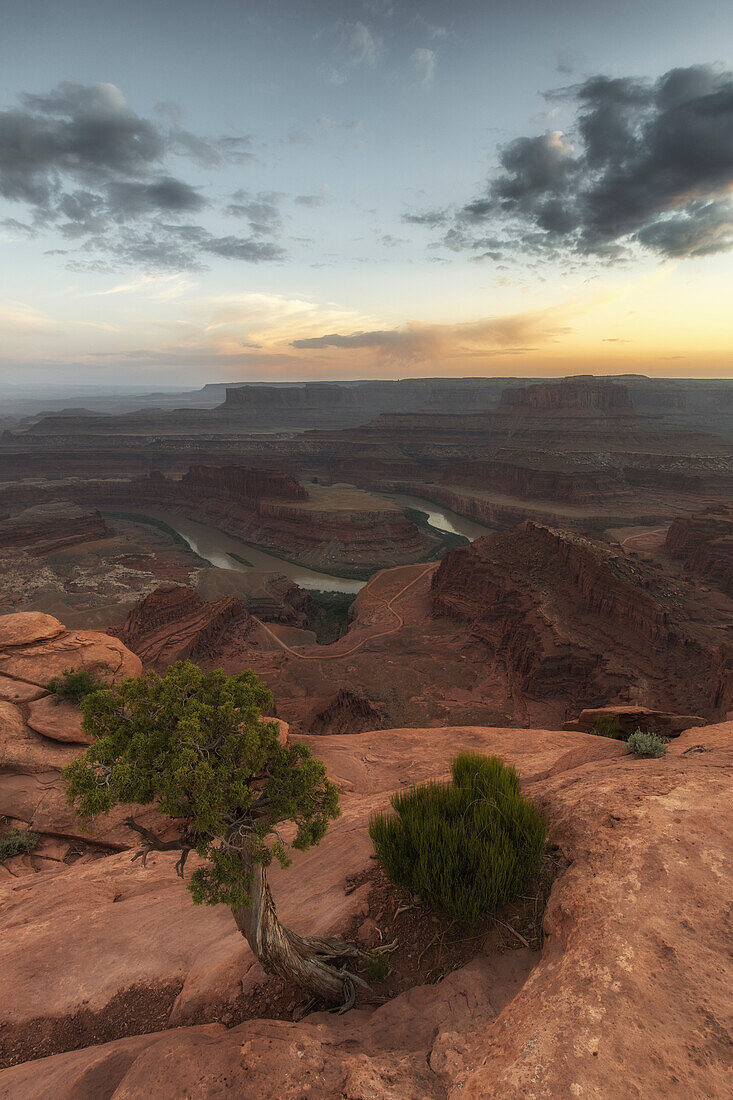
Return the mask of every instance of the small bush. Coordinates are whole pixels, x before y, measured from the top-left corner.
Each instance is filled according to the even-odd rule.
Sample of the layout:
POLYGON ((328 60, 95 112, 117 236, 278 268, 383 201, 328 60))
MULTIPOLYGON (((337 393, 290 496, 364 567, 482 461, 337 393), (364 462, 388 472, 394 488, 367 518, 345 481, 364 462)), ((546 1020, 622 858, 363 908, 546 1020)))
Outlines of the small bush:
POLYGON ((593 733, 599 736, 615 739, 623 740, 624 736, 618 717, 609 715, 596 718, 593 723, 593 733))
POLYGON ((386 954, 375 949, 366 954, 363 961, 363 969, 369 979, 373 981, 378 981, 386 979, 390 972, 390 963, 386 954))
POLYGON ((395 815, 378 813, 370 820, 370 833, 379 860, 389 878, 396 884, 407 886, 427 904, 471 925, 514 896, 539 864, 545 840, 545 826, 537 810, 522 796, 517 772, 497 758, 474 753, 462 753, 452 763, 452 782, 445 784, 431 782, 393 796, 392 803, 395 815))
POLYGON ((88 695, 108 686, 98 679, 93 673, 86 669, 65 669, 61 676, 53 678, 46 686, 48 691, 54 694, 60 702, 61 699, 78 704, 88 695))
POLYGON ((38 834, 26 829, 11 828, 4 836, 0 836, 0 863, 14 856, 32 851, 37 845, 40 839, 38 834))
POLYGON ((667 748, 665 741, 655 734, 637 729, 628 739, 627 744, 630 750, 637 755, 641 756, 658 758, 666 754, 667 748))

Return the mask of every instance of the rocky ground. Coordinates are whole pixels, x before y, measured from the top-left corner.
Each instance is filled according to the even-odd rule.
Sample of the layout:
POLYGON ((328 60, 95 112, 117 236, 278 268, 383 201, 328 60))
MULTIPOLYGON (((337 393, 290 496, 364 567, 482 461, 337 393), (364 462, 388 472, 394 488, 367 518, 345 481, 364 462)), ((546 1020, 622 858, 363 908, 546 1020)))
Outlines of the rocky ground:
POLYGON ((667 756, 654 761, 629 755, 623 743, 580 732, 471 726, 393 730, 308 739, 340 787, 343 812, 318 848, 296 855, 292 867, 271 877, 281 917, 301 931, 336 931, 358 920, 384 921, 370 894, 368 817, 404 784, 446 775, 451 757, 461 747, 498 754, 518 768, 526 794, 541 807, 560 864, 545 913, 542 953, 483 950, 436 983, 412 987, 380 1006, 366 1006, 341 1017, 315 1012, 298 1021, 255 1019, 231 1026, 232 1008, 264 979, 226 909, 195 908, 173 870, 174 856, 152 855, 145 868, 130 861, 131 836, 113 819, 82 835, 58 788, 58 765, 82 749, 77 719, 70 711, 53 712, 41 685, 58 669, 83 662, 108 678, 138 671, 140 665, 114 638, 64 628, 48 616, 10 615, 0 620, 4 760, 0 774, 0 797, 13 822, 32 824, 49 843, 98 846, 75 859, 26 856, 9 861, 1 891, 4 1056, 10 1060, 68 1036, 62 1022, 85 1017, 101 1044, 24 1062, 0 1073, 0 1097, 11 1099, 165 1096, 423 1100, 427 1098, 662 1097, 699 1100, 726 1096, 731 1067, 730 900, 733 885, 731 815, 725 813, 733 772, 733 722, 697 726, 672 740, 667 756), (104 1042, 103 1014, 132 1029, 141 998, 158 1031, 104 1042))

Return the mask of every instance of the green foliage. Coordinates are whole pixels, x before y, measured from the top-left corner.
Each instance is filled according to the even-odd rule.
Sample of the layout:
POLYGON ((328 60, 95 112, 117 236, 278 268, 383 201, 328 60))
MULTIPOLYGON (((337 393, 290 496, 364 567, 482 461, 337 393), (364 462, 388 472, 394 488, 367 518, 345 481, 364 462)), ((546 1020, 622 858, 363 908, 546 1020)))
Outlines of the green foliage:
POLYGON ((310 624, 316 635, 317 642, 323 646, 339 639, 347 629, 349 611, 356 597, 356 593, 350 593, 330 591, 310 590, 308 594, 316 609, 315 615, 310 616, 310 624))
POLYGON ((66 700, 79 705, 87 696, 105 687, 104 683, 93 673, 86 669, 69 669, 64 670, 61 676, 53 678, 46 686, 47 690, 57 696, 57 701, 66 700))
POLYGON ((650 732, 642 731, 639 727, 628 739, 627 744, 630 750, 637 755, 641 756, 658 758, 666 754, 667 748, 665 741, 655 734, 650 732))
POLYGON ((372 981, 378 981, 386 979, 390 972, 391 967, 388 956, 376 949, 374 949, 366 954, 363 961, 363 969, 368 979, 372 981))
POLYGON ((609 715, 596 718, 593 723, 593 733, 597 735, 614 739, 623 740, 624 736, 620 722, 617 716, 611 716, 609 715))
POLYGON ((273 704, 270 692, 250 670, 230 677, 220 670, 207 673, 188 660, 171 665, 162 677, 153 672, 87 697, 82 704, 83 729, 95 739, 84 756, 64 768, 69 800, 85 818, 110 811, 117 803, 155 804, 161 813, 182 821, 181 842, 205 861, 192 875, 188 886, 196 903, 248 905, 252 862, 268 865, 276 858, 285 867, 290 859, 275 826, 284 820, 296 823, 290 846, 302 850, 320 842, 330 821, 339 815, 337 787, 326 778, 325 766, 302 744, 280 745, 278 726, 260 717, 273 704))
POLYGON ((545 840, 545 826, 537 810, 522 796, 517 772, 497 758, 474 753, 462 753, 453 760, 451 784, 431 782, 393 796, 394 815, 378 813, 370 820, 370 833, 379 860, 390 880, 408 887, 426 903, 471 925, 514 896, 539 864, 545 840))
POLYGON ((38 834, 27 829, 11 828, 4 836, 0 836, 0 863, 14 856, 32 851, 37 845, 40 839, 38 834))

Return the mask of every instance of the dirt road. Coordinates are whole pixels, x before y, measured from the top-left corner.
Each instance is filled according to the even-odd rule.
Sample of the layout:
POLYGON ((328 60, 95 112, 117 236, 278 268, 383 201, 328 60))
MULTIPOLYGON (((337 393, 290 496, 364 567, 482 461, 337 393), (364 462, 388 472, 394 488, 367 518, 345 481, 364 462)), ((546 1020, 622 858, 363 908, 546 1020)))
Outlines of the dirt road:
POLYGON ((432 563, 400 589, 385 605, 397 621, 393 627, 368 636, 364 638, 350 649, 335 654, 314 655, 304 654, 299 652, 280 639, 267 625, 257 620, 268 635, 283 649, 296 659, 318 661, 342 659, 351 656, 357 652, 367 643, 379 638, 391 636, 400 630, 404 625, 404 618, 394 609, 393 605, 403 594, 420 580, 436 566, 432 563))

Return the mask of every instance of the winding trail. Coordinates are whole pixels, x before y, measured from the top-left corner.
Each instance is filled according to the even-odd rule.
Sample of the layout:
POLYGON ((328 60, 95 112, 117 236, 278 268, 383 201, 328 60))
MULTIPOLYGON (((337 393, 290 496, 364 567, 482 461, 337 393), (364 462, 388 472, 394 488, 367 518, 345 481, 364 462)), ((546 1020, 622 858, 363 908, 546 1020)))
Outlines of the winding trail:
POLYGON ((628 544, 637 540, 648 538, 649 536, 654 535, 666 530, 669 524, 662 526, 635 533, 627 536, 619 542, 622 548, 625 548, 628 544))
POLYGON ((342 659, 351 656, 360 650, 366 643, 376 639, 390 636, 398 632, 404 625, 404 620, 400 613, 394 609, 393 605, 404 593, 435 568, 437 564, 433 562, 420 573, 405 585, 385 603, 385 607, 396 618, 397 622, 392 628, 369 635, 354 645, 351 649, 335 654, 314 655, 304 654, 299 652, 280 639, 265 623, 258 619, 257 621, 263 629, 278 645, 292 656, 301 660, 321 661, 342 659))

